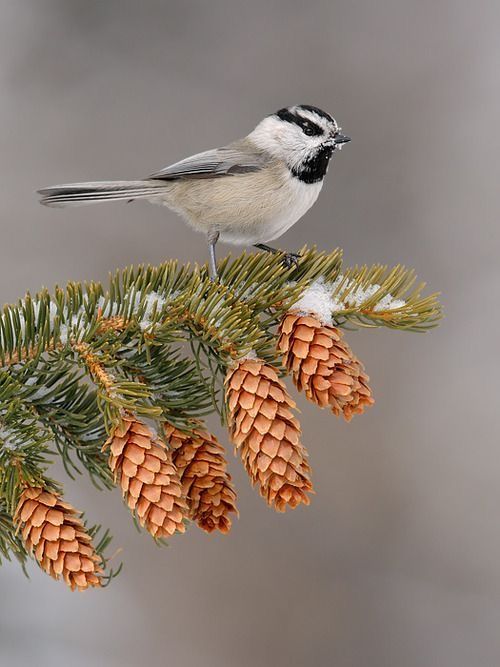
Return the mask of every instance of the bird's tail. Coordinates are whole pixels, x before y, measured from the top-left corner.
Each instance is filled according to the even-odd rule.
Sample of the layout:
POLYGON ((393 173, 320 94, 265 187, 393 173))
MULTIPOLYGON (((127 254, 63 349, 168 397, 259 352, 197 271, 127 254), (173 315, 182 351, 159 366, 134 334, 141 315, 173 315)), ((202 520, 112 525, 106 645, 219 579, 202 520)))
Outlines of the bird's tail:
POLYGON ((45 188, 38 191, 41 196, 40 203, 52 207, 79 206, 99 202, 144 199, 159 197, 166 193, 168 186, 164 183, 141 180, 143 181, 117 181, 87 182, 58 185, 45 188))

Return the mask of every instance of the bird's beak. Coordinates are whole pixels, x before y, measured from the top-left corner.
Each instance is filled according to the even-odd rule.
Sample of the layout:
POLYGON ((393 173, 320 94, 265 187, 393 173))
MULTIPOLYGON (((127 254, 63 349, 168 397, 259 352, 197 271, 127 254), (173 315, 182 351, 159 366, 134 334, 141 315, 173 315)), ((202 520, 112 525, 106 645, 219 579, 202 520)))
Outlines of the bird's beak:
POLYGON ((351 138, 347 136, 340 134, 337 133, 333 138, 333 144, 336 145, 341 145, 343 144, 351 141, 351 138))

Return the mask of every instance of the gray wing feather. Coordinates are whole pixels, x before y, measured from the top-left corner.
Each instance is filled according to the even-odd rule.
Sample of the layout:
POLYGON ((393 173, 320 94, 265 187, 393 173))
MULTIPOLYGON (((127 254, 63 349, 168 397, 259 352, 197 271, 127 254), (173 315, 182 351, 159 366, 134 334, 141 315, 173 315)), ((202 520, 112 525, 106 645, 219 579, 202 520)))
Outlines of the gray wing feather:
POLYGON ((220 148, 209 150, 189 157, 165 168, 151 175, 149 179, 169 180, 184 179, 214 178, 258 171, 265 165, 266 157, 263 152, 258 152, 253 146, 247 148, 236 144, 220 148))

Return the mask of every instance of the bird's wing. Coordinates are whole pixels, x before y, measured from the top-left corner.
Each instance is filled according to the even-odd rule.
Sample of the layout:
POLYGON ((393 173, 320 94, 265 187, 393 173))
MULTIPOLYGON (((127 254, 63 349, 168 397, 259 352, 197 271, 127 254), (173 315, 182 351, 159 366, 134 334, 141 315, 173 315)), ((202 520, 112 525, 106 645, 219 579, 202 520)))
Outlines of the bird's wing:
POLYGON ((215 178, 258 171, 263 168, 266 161, 266 157, 255 149, 240 147, 237 144, 210 150, 194 155, 169 166, 149 176, 149 179, 169 180, 182 179, 192 179, 215 178))

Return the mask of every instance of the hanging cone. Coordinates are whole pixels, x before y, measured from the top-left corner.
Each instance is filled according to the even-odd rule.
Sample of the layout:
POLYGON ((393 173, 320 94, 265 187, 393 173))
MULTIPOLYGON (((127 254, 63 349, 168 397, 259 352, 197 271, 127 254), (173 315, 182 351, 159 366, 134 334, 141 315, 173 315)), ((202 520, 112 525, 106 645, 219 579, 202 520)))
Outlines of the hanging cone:
POLYGON ((132 414, 126 414, 104 446, 103 451, 110 448, 109 465, 114 475, 115 482, 119 482, 127 505, 136 516, 141 526, 145 526, 154 538, 171 537, 176 531, 182 533, 186 530, 183 521, 187 512, 186 502, 182 495, 181 485, 178 473, 172 459, 172 455, 145 424, 139 421, 132 414))
POLYGON ((96 587, 101 586, 102 566, 102 558, 95 552, 91 539, 81 520, 81 514, 57 495, 38 487, 28 487, 22 491, 14 516, 14 522, 20 531, 27 550, 34 555, 42 569, 56 579, 62 578, 71 589, 86 590, 89 586, 96 587))
POLYGON ((369 379, 365 373, 361 362, 355 357, 347 343, 343 339, 341 331, 333 326, 323 325, 316 317, 290 312, 282 320, 279 331, 278 349, 283 355, 285 365, 292 374, 294 382, 298 389, 305 392, 307 398, 321 407, 330 407, 335 416, 342 414, 348 422, 354 414, 361 414, 366 407, 374 403, 368 383, 369 379))
POLYGON ((225 534, 229 532, 231 525, 230 513, 237 513, 236 504, 236 496, 227 467, 223 447, 214 436, 198 428, 191 433, 182 432, 169 424, 165 424, 165 435, 170 446, 173 450, 173 460, 180 476, 183 494, 187 499, 191 519, 197 522, 198 526, 209 533, 217 530, 225 534))
POLYGON ((272 367, 257 359, 245 359, 235 368, 229 371, 226 378, 226 395, 229 411, 229 427, 233 442, 240 453, 242 460, 253 485, 258 484, 262 497, 278 511, 285 511, 288 506, 295 508, 299 503, 309 504, 307 493, 312 491, 307 453, 300 441, 300 426, 292 411, 295 404, 288 394, 285 386, 272 367))

